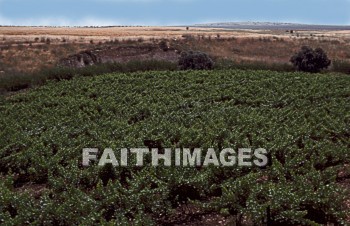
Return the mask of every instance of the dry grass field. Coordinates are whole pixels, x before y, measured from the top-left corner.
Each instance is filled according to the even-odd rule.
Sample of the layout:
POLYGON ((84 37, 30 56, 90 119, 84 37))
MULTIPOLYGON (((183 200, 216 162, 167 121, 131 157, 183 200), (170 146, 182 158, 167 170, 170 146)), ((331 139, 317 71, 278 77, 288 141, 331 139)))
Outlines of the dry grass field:
MULTIPOLYGON (((209 28, 189 27, 189 31, 184 27, 100 27, 94 28, 88 27, 84 28, 78 27, 79 28, 71 27, 0 27, 0 37, 8 36, 10 39, 20 41, 31 41, 31 38, 34 38, 38 36, 42 36, 54 38, 62 38, 62 37, 79 42, 81 38, 85 38, 97 40, 106 41, 112 38, 118 38, 121 40, 127 38, 139 38, 141 37, 146 39, 157 38, 173 38, 180 37, 184 34, 197 35, 215 35, 219 34, 222 37, 254 37, 278 35, 284 37, 290 37, 289 33, 283 31, 243 30, 233 30, 214 28, 209 28)), ((299 37, 311 36, 334 39, 345 39, 350 40, 350 31, 296 31, 291 36, 299 37)))
POLYGON ((128 44, 131 45, 158 44, 160 40, 167 40, 168 46, 180 50, 189 49, 205 51, 215 58, 232 60, 239 63, 246 62, 256 62, 264 64, 288 64, 291 55, 304 45, 323 48, 334 62, 342 65, 350 63, 350 31, 284 31, 278 30, 274 31, 266 30, 232 30, 190 27, 168 27, 103 27, 99 28, 37 27, 0 27, 0 74, 9 71, 32 72, 43 68, 55 66, 59 60, 80 51, 128 44))

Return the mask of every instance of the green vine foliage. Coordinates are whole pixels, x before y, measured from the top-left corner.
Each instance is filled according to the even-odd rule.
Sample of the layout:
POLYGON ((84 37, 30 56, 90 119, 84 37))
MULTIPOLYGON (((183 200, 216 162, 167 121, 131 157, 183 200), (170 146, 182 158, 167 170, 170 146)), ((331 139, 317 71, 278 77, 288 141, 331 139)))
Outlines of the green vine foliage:
POLYGON ((1 99, 0 111, 0 224, 9 225, 116 225, 156 225, 162 217, 170 216, 181 203, 192 200, 202 207, 225 216, 234 216, 239 224, 248 219, 257 225, 268 223, 278 225, 320 225, 329 223, 344 224, 347 214, 344 202, 350 195, 337 182, 337 172, 350 162, 349 150, 350 138, 350 77, 338 74, 323 74, 283 73, 266 71, 216 70, 208 71, 146 72, 142 73, 108 74, 92 77, 76 77, 71 80, 53 81, 44 86, 1 99), (97 147, 101 152, 104 148, 143 147, 150 142, 165 147, 207 148, 212 147, 218 150, 225 148, 263 148, 268 149, 270 164, 264 168, 250 167, 153 167, 149 165, 142 167, 98 167, 96 162, 89 167, 82 167, 82 148, 97 147), (36 192, 35 186, 42 186, 41 190, 36 192))

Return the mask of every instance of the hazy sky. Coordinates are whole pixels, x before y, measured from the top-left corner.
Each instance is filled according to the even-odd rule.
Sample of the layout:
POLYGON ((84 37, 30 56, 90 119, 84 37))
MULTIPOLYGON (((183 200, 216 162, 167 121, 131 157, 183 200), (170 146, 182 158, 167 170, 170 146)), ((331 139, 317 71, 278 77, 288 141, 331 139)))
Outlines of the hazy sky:
POLYGON ((350 0, 296 0, 292 1, 282 0, 0 0, 0 25, 188 25, 198 23, 216 22, 245 21, 294 22, 316 24, 350 25, 350 0))

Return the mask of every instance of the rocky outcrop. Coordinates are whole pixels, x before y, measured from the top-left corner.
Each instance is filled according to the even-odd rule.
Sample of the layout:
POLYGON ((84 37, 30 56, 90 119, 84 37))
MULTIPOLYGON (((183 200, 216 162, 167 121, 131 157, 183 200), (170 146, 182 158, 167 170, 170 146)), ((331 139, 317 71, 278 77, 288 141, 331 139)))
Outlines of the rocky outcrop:
POLYGON ((59 65, 67 67, 78 68, 79 68, 100 63, 101 63, 101 60, 99 56, 95 53, 91 51, 85 51, 80 53, 67 57, 69 58, 62 59, 59 63, 59 65))
POLYGON ((165 51, 161 49, 157 46, 147 45, 139 46, 129 46, 109 47, 86 51, 81 52, 79 53, 60 60, 59 65, 62 66, 75 68, 79 68, 91 65, 99 64, 104 63, 121 63, 130 61, 143 60, 161 60, 175 62, 178 60, 179 55, 176 50, 165 51))

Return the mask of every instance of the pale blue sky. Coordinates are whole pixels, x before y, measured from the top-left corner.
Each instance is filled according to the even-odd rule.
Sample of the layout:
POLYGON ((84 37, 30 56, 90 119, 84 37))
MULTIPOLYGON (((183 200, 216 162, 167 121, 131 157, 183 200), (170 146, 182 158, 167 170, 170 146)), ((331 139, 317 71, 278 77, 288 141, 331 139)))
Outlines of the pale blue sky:
POLYGON ((350 25, 350 0, 296 0, 292 1, 282 0, 0 0, 0 25, 188 25, 197 23, 218 22, 241 21, 280 22, 292 22, 314 24, 350 25))

